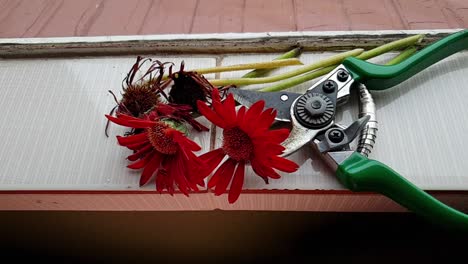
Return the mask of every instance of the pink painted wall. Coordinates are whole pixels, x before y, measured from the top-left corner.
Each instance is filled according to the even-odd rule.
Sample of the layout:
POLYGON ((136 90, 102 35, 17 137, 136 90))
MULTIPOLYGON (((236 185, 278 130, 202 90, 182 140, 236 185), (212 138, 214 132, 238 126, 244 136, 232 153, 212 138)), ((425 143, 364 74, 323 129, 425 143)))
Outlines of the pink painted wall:
POLYGON ((93 36, 100 35, 133 35, 137 34, 198 33, 251 32, 276 31, 312 31, 335 30, 377 30, 400 29, 440 29, 468 27, 468 1, 464 0, 333 0, 326 1, 312 0, 161 0, 143 0, 137 1, 111 0, 0 0, 0 37, 16 38, 21 37, 93 36))

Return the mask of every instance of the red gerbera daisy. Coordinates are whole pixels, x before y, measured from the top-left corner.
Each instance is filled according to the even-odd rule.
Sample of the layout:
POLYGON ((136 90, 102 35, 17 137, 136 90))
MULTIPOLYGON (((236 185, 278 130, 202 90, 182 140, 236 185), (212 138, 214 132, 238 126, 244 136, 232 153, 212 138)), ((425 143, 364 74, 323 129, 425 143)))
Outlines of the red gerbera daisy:
POLYGON ((202 166, 202 162, 193 152, 201 149, 199 145, 185 136, 186 128, 182 123, 172 119, 158 117, 154 110, 151 115, 149 115, 144 118, 137 118, 124 114, 118 114, 116 118, 110 115, 105 115, 109 120, 120 125, 136 129, 143 129, 143 132, 134 135, 126 136, 117 136, 118 143, 123 146, 135 151, 132 155, 128 156, 127 159, 135 162, 127 166, 129 169, 143 169, 140 179, 140 186, 145 185, 155 173, 156 175, 156 189, 160 192, 165 189, 172 195, 174 192, 174 184, 178 186, 179 190, 183 193, 188 196, 188 192, 192 189, 198 191, 197 184, 204 187, 204 182, 199 177, 195 177, 191 170, 195 171, 200 166, 202 166))
POLYGON ((283 129, 269 130, 276 116, 276 111, 270 108, 263 111, 264 107, 264 101, 260 101, 252 105, 247 111, 244 105, 236 113, 235 106, 235 102, 232 94, 228 95, 227 99, 222 103, 219 92, 215 89, 212 94, 212 102, 213 110, 201 101, 197 101, 199 112, 214 124, 224 129, 223 132, 223 143, 221 148, 211 151, 199 157, 207 164, 202 173, 205 177, 216 168, 226 155, 228 158, 216 171, 208 183, 209 188, 215 187, 215 195, 220 195, 226 191, 229 184, 231 182, 228 197, 228 201, 233 204, 238 198, 241 192, 244 179, 245 164, 250 163, 255 173, 261 177, 268 183, 268 178, 278 179, 280 176, 274 169, 290 173, 298 170, 298 165, 291 161, 280 156, 285 148, 280 144, 289 136, 289 129, 283 129))

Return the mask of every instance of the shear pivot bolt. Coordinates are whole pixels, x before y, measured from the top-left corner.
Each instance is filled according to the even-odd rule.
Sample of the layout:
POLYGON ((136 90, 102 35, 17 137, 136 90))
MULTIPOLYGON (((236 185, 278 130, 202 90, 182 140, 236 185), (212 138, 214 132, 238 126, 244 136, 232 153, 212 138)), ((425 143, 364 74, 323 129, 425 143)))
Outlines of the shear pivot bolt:
POLYGON ((305 105, 305 108, 308 114, 313 117, 319 117, 323 115, 326 110, 326 108, 327 104, 323 98, 319 97, 312 97, 306 102, 309 103, 305 105))
POLYGON ((320 128, 325 126, 330 123, 333 119, 334 115, 334 105, 330 98, 323 94, 319 93, 312 93, 307 93, 302 96, 298 98, 297 102, 294 108, 294 114, 296 117, 298 122, 304 126, 310 128, 320 128))
POLYGON ((330 80, 328 80, 324 82, 322 86, 324 92, 328 93, 332 93, 336 90, 337 86, 337 85, 334 81, 330 80))
POLYGON ((342 70, 340 70, 339 72, 338 70, 337 77, 338 81, 343 82, 344 82, 348 79, 349 75, 346 71, 342 70))
POLYGON ((337 129, 334 129, 330 131, 328 135, 329 140, 334 143, 340 143, 344 138, 344 134, 341 130, 337 129))
POLYGON ((317 100, 316 100, 312 102, 311 105, 313 109, 319 109, 323 106, 322 105, 321 101, 317 100))

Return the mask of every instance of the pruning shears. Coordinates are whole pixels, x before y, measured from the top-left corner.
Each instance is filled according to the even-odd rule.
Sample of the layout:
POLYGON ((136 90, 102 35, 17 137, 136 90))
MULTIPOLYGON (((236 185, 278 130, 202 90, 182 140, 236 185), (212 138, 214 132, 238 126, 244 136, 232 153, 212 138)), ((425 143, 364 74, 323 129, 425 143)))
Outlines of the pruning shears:
POLYGON ((283 156, 287 156, 293 153, 305 145, 310 145, 319 152, 324 159, 331 167, 342 184, 353 192, 365 191, 376 192, 384 195, 410 210, 440 224, 451 227, 455 226, 468 230, 468 215, 449 206, 436 199, 407 180, 389 167, 378 161, 366 158, 371 152, 376 141, 377 129, 376 108, 370 91, 383 90, 390 88, 404 81, 433 64, 455 53, 468 48, 468 30, 463 30, 452 34, 426 47, 399 64, 388 66, 374 64, 355 58, 347 58, 337 67, 302 94, 287 92, 258 92, 233 88, 229 89, 239 103, 248 107, 259 100, 264 100, 267 108, 273 108, 277 110, 276 120, 290 122, 292 126, 290 136, 282 143, 285 148, 283 156), (335 115, 337 108, 348 101, 351 89, 359 90, 360 111, 359 119, 348 126, 335 123, 335 115), (359 137, 356 150, 352 150, 350 143, 359 137))

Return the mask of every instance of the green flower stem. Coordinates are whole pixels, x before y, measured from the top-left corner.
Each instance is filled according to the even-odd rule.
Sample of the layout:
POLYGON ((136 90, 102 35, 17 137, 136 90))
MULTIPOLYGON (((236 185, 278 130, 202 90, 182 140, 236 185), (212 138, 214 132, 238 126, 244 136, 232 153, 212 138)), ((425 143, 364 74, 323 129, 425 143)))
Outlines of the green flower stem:
MULTIPOLYGON (((330 72, 338 66, 338 64, 331 66, 327 67, 311 72, 286 80, 275 85, 263 88, 258 91, 267 92, 280 91, 301 84, 305 82, 322 76, 330 72)), ((404 51, 388 62, 387 61, 386 65, 391 65, 396 64, 404 60, 409 57, 416 52, 416 47, 410 47, 404 51)))
POLYGON ((333 65, 313 71, 284 81, 280 82, 277 84, 259 89, 259 91, 264 92, 271 92, 284 90, 289 88, 295 86, 324 75, 330 72, 338 66, 338 64, 333 65))
POLYGON ((216 86, 235 85, 244 85, 259 84, 275 82, 286 79, 317 69, 337 64, 344 60, 346 58, 352 56, 357 56, 363 52, 363 49, 355 49, 350 51, 345 52, 335 55, 323 60, 300 68, 292 71, 277 75, 268 77, 252 78, 223 79, 218 79, 210 80, 211 83, 216 86))
MULTIPOLYGON (((274 85, 262 88, 258 91, 267 92, 280 91, 319 77, 324 75, 328 73, 338 66, 338 64, 333 65, 289 79, 274 85)), ((399 40, 383 45, 371 50, 362 53, 355 57, 361 59, 366 60, 382 54, 392 50, 393 49, 399 49, 413 45, 421 41, 423 36, 422 34, 414 36, 399 40)), ((405 50, 400 54, 387 63, 387 65, 395 64, 400 62, 412 55, 416 51, 416 47, 410 47, 405 50)))
POLYGON ((295 58, 286 58, 288 59, 283 59, 266 62, 253 63, 233 65, 227 66, 223 66, 208 68, 195 69, 191 70, 196 72, 200 74, 205 74, 223 72, 234 71, 238 71, 252 69, 261 69, 276 68, 284 66, 299 65, 304 65, 299 59, 295 58))
MULTIPOLYGON (((242 64, 226 66, 213 67, 209 68, 192 69, 188 71, 193 71, 199 74, 206 74, 224 72, 237 71, 253 69, 266 70, 285 66, 302 65, 304 64, 297 58, 286 58, 284 59, 278 59, 273 61, 242 64)), ((167 74, 163 76, 162 80, 167 80, 168 78, 167 74)))
MULTIPOLYGON (((242 76, 241 78, 254 78, 261 77, 266 75, 274 69, 274 68, 270 69, 257 69, 249 72, 242 76)), ((285 59, 294 58, 298 57, 301 53, 302 52, 302 48, 300 46, 289 51, 274 59, 272 60, 278 60, 285 59)))
POLYGON ((421 42, 424 36, 425 35, 419 34, 391 42, 370 50, 364 52, 357 57, 358 58, 363 60, 367 60, 369 59, 388 52, 394 50, 400 50, 407 47, 412 46, 416 44, 421 42))
POLYGON ((417 48, 415 47, 409 47, 402 52, 386 63, 384 64, 387 65, 394 65, 399 63, 405 60, 415 53, 417 50, 417 48))

